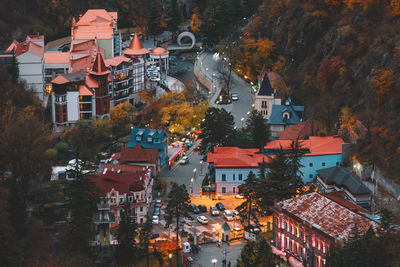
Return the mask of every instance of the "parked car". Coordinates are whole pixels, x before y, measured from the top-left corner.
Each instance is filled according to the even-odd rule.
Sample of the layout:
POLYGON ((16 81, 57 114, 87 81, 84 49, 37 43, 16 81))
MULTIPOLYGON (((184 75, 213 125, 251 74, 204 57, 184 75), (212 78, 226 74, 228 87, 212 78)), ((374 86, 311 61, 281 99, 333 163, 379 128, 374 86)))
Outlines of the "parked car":
POLYGON ((210 214, 214 216, 218 216, 219 214, 219 213, 218 209, 214 206, 210 206, 210 214))
POLYGON ((224 211, 225 209, 224 205, 220 202, 219 201, 216 205, 216 207, 219 209, 217 210, 224 211))
POLYGON ((201 212, 207 212, 207 207, 203 205, 199 205, 197 206, 201 212))
POLYGON ((198 216, 197 219, 198 222, 202 224, 208 224, 208 218, 204 216, 198 216))
POLYGON ((232 95, 231 93, 231 98, 234 102, 235 101, 239 100, 238 94, 234 93, 232 95))
POLYGON ((257 226, 259 225, 254 224, 252 225, 250 225, 249 228, 250 232, 261 232, 261 229, 257 226))
POLYGON ((242 199, 245 197, 241 194, 238 194, 234 197, 238 199, 242 199))
POLYGON ((159 216, 156 215, 152 217, 152 224, 159 224, 159 216))
POLYGON ((152 232, 151 234, 150 232, 149 239, 154 239, 159 238, 159 233, 157 232, 152 232))
POLYGON ((154 211, 154 216, 159 216, 160 214, 160 208, 158 207, 156 207, 154 211))
POLYGON ((234 217, 231 211, 227 210, 224 211, 224 216, 227 221, 230 221, 234 219, 234 217))
POLYGON ((187 165, 185 164, 189 163, 189 158, 186 156, 184 156, 184 158, 183 156, 179 162, 179 164, 183 165, 187 165))
POLYGON ((200 150, 200 146, 199 145, 194 147, 194 151, 199 151, 200 150))
POLYGON ((236 211, 233 211, 233 215, 234 217, 238 217, 240 215, 238 211, 234 210, 236 211))
POLYGON ((190 210, 195 214, 201 213, 200 212, 200 211, 198 207, 194 204, 193 203, 189 205, 190 210))
POLYGON ((159 199, 158 198, 155 202, 155 207, 156 207, 160 208, 162 204, 161 205, 161 200, 159 199))

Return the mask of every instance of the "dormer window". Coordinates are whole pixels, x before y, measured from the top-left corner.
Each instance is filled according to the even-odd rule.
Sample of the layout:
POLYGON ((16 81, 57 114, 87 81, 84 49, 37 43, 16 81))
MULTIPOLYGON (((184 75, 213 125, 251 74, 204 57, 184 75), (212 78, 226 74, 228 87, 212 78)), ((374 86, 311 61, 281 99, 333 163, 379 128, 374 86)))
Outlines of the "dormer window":
POLYGON ((136 135, 136 141, 141 141, 141 135, 136 135))
POLYGON ((154 141, 154 143, 160 143, 160 139, 159 138, 155 138, 154 141))
POLYGON ((283 119, 289 119, 290 117, 290 113, 288 112, 284 112, 283 115, 283 119))
POLYGON ((152 142, 152 137, 148 136, 147 138, 147 142, 152 142))

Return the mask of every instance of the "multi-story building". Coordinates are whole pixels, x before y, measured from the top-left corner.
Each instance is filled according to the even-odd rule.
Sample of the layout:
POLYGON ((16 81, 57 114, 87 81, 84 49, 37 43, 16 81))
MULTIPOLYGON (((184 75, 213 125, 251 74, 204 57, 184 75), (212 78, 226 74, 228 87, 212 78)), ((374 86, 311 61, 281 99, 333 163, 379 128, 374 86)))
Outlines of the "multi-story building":
MULTIPOLYGON (((299 140, 302 147, 306 152, 302 158, 300 163, 304 166, 299 170, 303 173, 302 179, 304 183, 309 183, 315 179, 318 169, 339 166, 342 162, 342 145, 344 143, 341 137, 337 136, 320 137, 314 136, 310 136, 308 140, 299 140)), ((283 140, 280 139, 268 142, 264 148, 266 155, 272 155, 276 153, 276 150, 285 149, 289 149, 293 140, 283 140)))
POLYGON ((259 163, 270 161, 268 157, 260 153, 258 149, 244 149, 236 147, 214 147, 214 152, 209 152, 207 156, 207 160, 209 164, 210 174, 210 179, 215 182, 215 192, 218 194, 238 194, 238 188, 246 179, 251 170, 257 176, 259 172, 259 163))
POLYGON ((315 182, 314 182, 320 192, 328 193, 335 192, 339 191, 344 193, 344 197, 348 200, 353 202, 363 208, 370 210, 371 208, 372 194, 371 190, 360 181, 355 175, 345 168, 338 166, 317 170, 318 175, 316 177, 315 182))
POLYGON ((152 192, 153 180, 151 177, 151 172, 148 168, 144 171, 130 172, 124 172, 119 169, 113 169, 105 166, 102 173, 97 174, 89 178, 97 185, 100 190, 102 199, 108 204, 111 212, 115 218, 115 223, 110 224, 112 228, 117 226, 120 221, 120 215, 125 205, 129 205, 130 208, 135 217, 136 221, 143 224, 146 220, 146 216, 148 212, 148 209, 152 200, 152 192))
POLYGON ((94 116, 102 117, 108 114, 110 106, 109 106, 108 81, 109 72, 104 63, 102 55, 98 53, 94 63, 90 71, 83 71, 58 75, 58 76, 51 81, 52 85, 52 119, 56 129, 62 129, 62 128, 73 124, 80 119, 88 119, 94 116))
POLYGON ((327 253, 333 244, 342 245, 351 237, 355 228, 357 228, 360 234, 364 234, 371 226, 375 231, 378 227, 378 223, 369 218, 363 214, 358 212, 361 208, 351 202, 344 200, 330 198, 319 193, 315 192, 295 198, 278 202, 273 211, 273 234, 274 246, 283 251, 293 256, 302 262, 306 260, 307 266, 314 267, 321 267, 325 266, 327 253))
POLYGON ((15 40, 9 46, 6 51, 13 52, 16 60, 18 64, 19 75, 19 79, 25 81, 28 87, 28 89, 32 89, 35 96, 42 100, 43 100, 45 95, 44 90, 43 74, 44 58, 44 36, 27 35, 25 41, 19 42, 15 40))
POLYGON ((142 146, 143 148, 148 149, 156 149, 158 152, 158 160, 160 167, 168 163, 168 147, 167 143, 168 139, 167 133, 163 130, 156 129, 152 129, 132 128, 130 139, 127 146, 128 149, 134 147, 138 144, 142 146))
POLYGON ((121 55, 121 36, 117 29, 118 12, 108 12, 103 9, 89 9, 84 15, 80 16, 77 22, 73 18, 71 30, 71 44, 73 45, 92 40, 96 40, 99 47, 104 49, 106 59, 121 55))

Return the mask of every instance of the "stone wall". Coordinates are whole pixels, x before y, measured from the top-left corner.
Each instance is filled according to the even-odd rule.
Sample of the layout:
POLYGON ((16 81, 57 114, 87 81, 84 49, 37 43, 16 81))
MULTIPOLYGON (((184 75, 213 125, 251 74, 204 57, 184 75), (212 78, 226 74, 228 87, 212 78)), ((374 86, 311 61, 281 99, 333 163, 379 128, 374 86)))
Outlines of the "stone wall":
POLYGON ((209 90, 210 94, 213 94, 214 92, 214 84, 208 79, 205 76, 200 70, 197 65, 196 63, 194 66, 194 74, 198 81, 209 90))

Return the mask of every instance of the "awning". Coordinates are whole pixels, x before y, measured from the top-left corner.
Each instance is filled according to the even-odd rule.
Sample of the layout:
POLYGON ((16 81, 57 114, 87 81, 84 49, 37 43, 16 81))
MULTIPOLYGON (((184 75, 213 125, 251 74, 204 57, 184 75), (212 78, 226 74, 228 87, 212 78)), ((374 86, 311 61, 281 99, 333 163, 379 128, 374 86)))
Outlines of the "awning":
POLYGON ((184 150, 182 146, 174 155, 169 158, 169 162, 173 161, 175 157, 176 158, 181 152, 185 151, 184 150))

